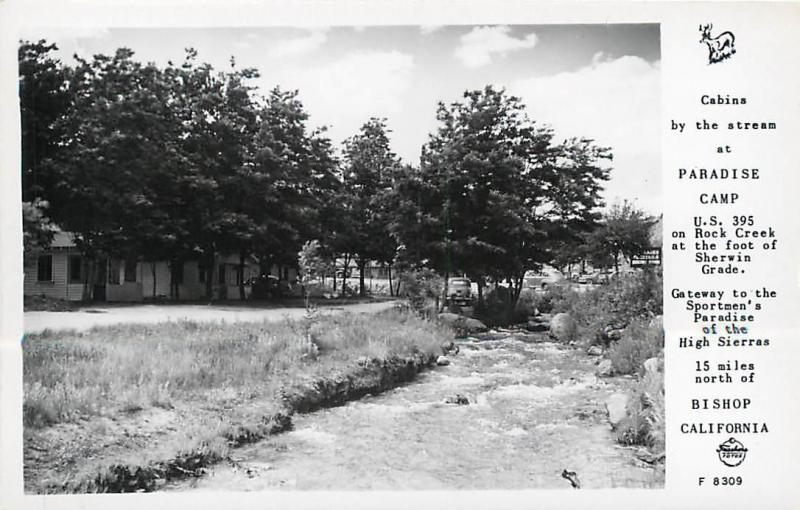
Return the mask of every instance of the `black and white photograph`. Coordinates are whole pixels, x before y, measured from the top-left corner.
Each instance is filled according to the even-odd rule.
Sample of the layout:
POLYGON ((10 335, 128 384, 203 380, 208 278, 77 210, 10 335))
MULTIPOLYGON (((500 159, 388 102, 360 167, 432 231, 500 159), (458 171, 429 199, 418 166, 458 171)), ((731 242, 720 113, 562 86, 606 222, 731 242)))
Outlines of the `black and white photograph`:
POLYGON ((661 28, 658 23, 518 24, 26 28, 18 44, 24 282, 24 334, 22 345, 22 469, 25 494, 176 492, 664 489, 666 470, 662 259, 661 28))

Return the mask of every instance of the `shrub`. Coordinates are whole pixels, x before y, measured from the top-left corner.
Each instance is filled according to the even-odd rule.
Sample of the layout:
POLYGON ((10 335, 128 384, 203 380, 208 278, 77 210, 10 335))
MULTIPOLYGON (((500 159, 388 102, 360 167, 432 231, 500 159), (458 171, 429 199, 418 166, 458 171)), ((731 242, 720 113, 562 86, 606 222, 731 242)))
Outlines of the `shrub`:
POLYGON ((500 326, 510 324, 514 318, 514 311, 511 306, 511 291, 507 287, 501 286, 488 288, 483 297, 483 302, 476 303, 475 310, 475 316, 488 326, 500 326))
POLYGON ((618 442, 625 445, 638 445, 645 446, 656 452, 663 452, 665 447, 665 418, 663 364, 661 364, 662 370, 645 373, 639 380, 626 410, 627 415, 618 428, 618 442))
POLYGON ((403 295, 407 298, 411 307, 419 313, 426 315, 431 315, 431 308, 434 313, 438 312, 439 301, 444 291, 444 280, 435 272, 429 269, 423 269, 421 270, 404 272, 401 277, 401 285, 403 295))
POLYGON ((540 310, 541 300, 541 295, 530 289, 524 289, 522 290, 515 306, 514 315, 514 322, 526 322, 530 316, 535 314, 538 308, 540 310))
POLYGON ((620 374, 633 374, 639 371, 644 361, 660 354, 664 345, 664 334, 663 329, 657 326, 650 326, 646 320, 635 320, 624 331, 622 337, 609 348, 609 355, 614 372, 620 374))
POLYGON ((541 313, 560 313, 565 312, 574 315, 582 295, 568 286, 553 285, 548 287, 539 299, 540 301, 537 307, 541 313))
POLYGON ((663 284, 660 269, 647 269, 633 273, 616 277, 609 282, 582 293, 566 287, 556 286, 549 287, 541 299, 540 312, 550 307, 550 313, 568 312, 578 324, 579 336, 586 343, 606 344, 609 340, 602 335, 606 328, 623 329, 634 320, 638 318, 647 320, 663 313, 663 304, 662 292, 663 284))

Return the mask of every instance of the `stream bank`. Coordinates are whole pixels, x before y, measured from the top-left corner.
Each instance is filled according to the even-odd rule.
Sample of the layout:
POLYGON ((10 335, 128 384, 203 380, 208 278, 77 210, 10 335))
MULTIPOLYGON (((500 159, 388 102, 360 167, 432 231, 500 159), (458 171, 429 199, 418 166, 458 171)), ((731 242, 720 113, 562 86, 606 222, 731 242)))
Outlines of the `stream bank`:
POLYGON ((609 424, 604 402, 615 393, 628 391, 635 381, 629 377, 597 378, 594 360, 581 351, 550 341, 545 334, 497 331, 456 342, 460 353, 450 357, 451 364, 420 373, 413 383, 312 413, 294 416, 292 429, 238 449, 224 462, 211 467, 205 476, 168 483, 164 490, 238 490, 251 491, 285 489, 310 490, 409 490, 570 488, 570 481, 561 476, 565 470, 576 473, 582 488, 663 488, 664 470, 639 459, 642 449, 620 446, 609 424))

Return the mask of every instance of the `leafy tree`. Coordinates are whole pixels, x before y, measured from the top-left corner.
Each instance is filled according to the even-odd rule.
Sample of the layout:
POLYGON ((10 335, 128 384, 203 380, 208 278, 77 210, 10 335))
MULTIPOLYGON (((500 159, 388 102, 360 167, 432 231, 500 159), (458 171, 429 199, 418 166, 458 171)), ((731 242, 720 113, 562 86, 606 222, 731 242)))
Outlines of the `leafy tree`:
POLYGON ((600 228, 595 232, 593 245, 599 256, 612 260, 614 267, 618 269, 620 255, 624 257, 631 263, 634 256, 640 254, 650 247, 650 238, 651 228, 657 220, 635 206, 632 202, 626 200, 613 204, 604 217, 600 228))
MULTIPOLYGON (((133 253, 164 252, 161 242, 170 239, 162 220, 172 217, 169 210, 159 209, 159 205, 166 207, 169 202, 155 200, 156 191, 162 192, 176 164, 174 146, 176 122, 170 122, 169 88, 164 79, 164 73, 152 64, 144 65, 132 60, 133 52, 122 47, 113 56, 97 55, 90 61, 78 58, 71 77, 69 93, 73 100, 68 112, 56 122, 56 129, 64 134, 57 151, 40 165, 54 180, 48 199, 53 206, 53 217, 64 228, 77 234, 76 240, 81 251, 93 261, 103 254, 127 256, 133 253)), ((93 279, 94 264, 90 264, 90 271, 85 272, 85 283, 93 279)), ((85 285, 86 298, 90 289, 85 285)))
POLYGON ((358 133, 346 140, 344 145, 343 178, 343 194, 345 205, 345 220, 349 225, 343 225, 340 243, 343 252, 353 255, 359 272, 359 295, 365 296, 365 269, 370 260, 391 264, 397 247, 388 232, 390 221, 388 203, 395 177, 400 167, 399 158, 391 151, 385 119, 372 118, 363 125, 358 133))
POLYGON ((48 206, 47 202, 37 198, 32 202, 22 202, 23 233, 24 251, 27 254, 35 254, 48 247, 58 229, 49 219, 46 212, 48 206))
POLYGON ((252 177, 257 180, 250 189, 255 194, 253 204, 262 212, 258 223, 255 249, 261 261, 262 269, 266 272, 273 263, 294 264, 303 239, 317 238, 324 241, 328 238, 329 210, 340 183, 335 172, 337 164, 330 141, 325 135, 324 128, 309 132, 307 125, 308 115, 299 99, 297 90, 288 92, 276 88, 271 90, 260 113, 260 124, 256 139, 256 150, 252 177))
POLYGON ((71 98, 68 84, 70 71, 50 54, 58 49, 55 44, 48 44, 44 39, 37 42, 21 41, 18 51, 19 79, 19 93, 21 116, 22 156, 22 182, 23 200, 29 202, 51 195, 54 182, 53 175, 41 167, 41 163, 54 155, 64 135, 63 130, 58 122, 67 112, 70 106, 71 98))
POLYGON ((437 116, 440 126, 423 149, 419 179, 421 183, 406 179, 404 185, 415 188, 418 222, 416 226, 424 231, 417 242, 411 239, 412 229, 405 228, 403 242, 415 243, 425 258, 447 276, 454 271, 462 272, 478 283, 480 300, 487 278, 495 281, 508 280, 512 285, 512 307, 520 293, 525 272, 553 259, 554 243, 585 228, 595 220, 600 202, 601 181, 608 179, 608 172, 597 161, 610 157, 608 150, 594 146, 590 140, 569 140, 560 145, 553 145, 551 129, 537 126, 527 115, 520 99, 487 85, 484 89, 465 92, 463 101, 439 106, 437 116))
POLYGON ((52 174, 41 163, 52 157, 61 142, 63 135, 58 122, 68 111, 70 104, 70 96, 68 88, 69 70, 50 54, 58 49, 55 44, 48 44, 44 39, 36 42, 20 41, 18 52, 19 78, 19 93, 21 117, 22 157, 22 206, 24 250, 26 254, 35 253, 48 247, 57 228, 49 217, 52 213, 49 201, 45 197, 52 195, 54 179, 52 174))

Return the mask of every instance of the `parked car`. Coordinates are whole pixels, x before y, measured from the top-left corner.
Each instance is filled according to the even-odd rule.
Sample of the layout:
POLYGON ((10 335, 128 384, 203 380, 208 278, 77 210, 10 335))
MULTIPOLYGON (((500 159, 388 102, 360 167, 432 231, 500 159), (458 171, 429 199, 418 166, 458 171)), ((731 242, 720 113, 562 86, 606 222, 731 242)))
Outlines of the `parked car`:
POLYGON ((251 289, 250 295, 251 299, 270 299, 279 298, 285 296, 290 292, 291 288, 290 284, 284 280, 279 280, 276 276, 270 275, 263 275, 247 280, 246 285, 251 285, 251 289))
POLYGON ((605 283, 611 280, 615 273, 613 270, 601 270, 595 272, 592 279, 592 283, 598 284, 605 283))
POLYGON ((525 288, 536 289, 543 289, 551 285, 559 284, 565 280, 564 274, 557 270, 552 268, 546 268, 541 271, 528 271, 525 273, 523 285, 525 288))
POLYGON ((448 279, 448 291, 447 298, 448 304, 455 304, 461 306, 468 306, 472 300, 471 289, 472 285, 470 280, 467 278, 457 277, 448 279))

